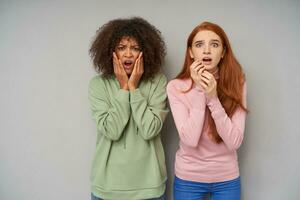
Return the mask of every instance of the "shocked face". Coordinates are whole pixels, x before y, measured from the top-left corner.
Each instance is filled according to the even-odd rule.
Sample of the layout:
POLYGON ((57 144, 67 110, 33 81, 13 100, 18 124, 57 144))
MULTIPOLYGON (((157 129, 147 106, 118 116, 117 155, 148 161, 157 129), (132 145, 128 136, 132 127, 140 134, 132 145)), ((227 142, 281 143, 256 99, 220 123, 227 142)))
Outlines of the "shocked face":
POLYGON ((201 61, 207 70, 210 70, 216 68, 219 62, 223 56, 225 52, 220 38, 215 32, 206 30, 202 30, 197 33, 194 38, 191 46, 189 50, 191 58, 201 61))
POLYGON ((115 52, 117 56, 119 60, 120 58, 123 67, 127 75, 129 75, 132 73, 134 66, 135 63, 141 51, 140 47, 138 43, 134 38, 128 37, 123 37, 120 41, 118 45, 116 46, 115 51, 115 52))

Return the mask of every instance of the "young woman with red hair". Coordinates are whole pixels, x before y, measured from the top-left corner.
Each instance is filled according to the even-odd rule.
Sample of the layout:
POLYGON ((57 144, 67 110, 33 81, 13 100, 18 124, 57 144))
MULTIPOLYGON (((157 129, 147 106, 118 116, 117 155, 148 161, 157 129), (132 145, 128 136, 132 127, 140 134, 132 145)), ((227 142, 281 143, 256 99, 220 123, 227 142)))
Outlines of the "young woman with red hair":
POLYGON ((203 199, 209 196, 214 200, 226 200, 224 199, 236 200, 240 200, 240 181, 237 154, 237 150, 240 146, 243 140, 245 122, 247 110, 246 107, 246 88, 245 77, 241 66, 236 59, 233 53, 228 39, 222 28, 215 24, 208 22, 204 22, 194 28, 187 40, 187 46, 184 64, 182 70, 176 78, 168 83, 167 90, 168 97, 175 124, 178 131, 180 140, 175 163, 174 196, 174 200, 182 200, 203 199))

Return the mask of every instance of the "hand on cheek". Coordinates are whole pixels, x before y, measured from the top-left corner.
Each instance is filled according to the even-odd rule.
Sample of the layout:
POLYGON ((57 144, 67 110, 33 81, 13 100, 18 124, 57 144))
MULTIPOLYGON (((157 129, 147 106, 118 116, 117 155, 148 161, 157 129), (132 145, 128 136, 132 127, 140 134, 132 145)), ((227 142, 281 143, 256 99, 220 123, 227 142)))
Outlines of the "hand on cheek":
POLYGON ((123 89, 128 90, 128 77, 122 65, 121 61, 120 61, 114 51, 113 54, 113 63, 114 73, 120 85, 120 88, 123 89))
POLYGON ((129 79, 128 84, 129 90, 135 90, 138 86, 140 80, 144 72, 144 66, 143 61, 142 52, 141 52, 135 62, 134 67, 129 79))

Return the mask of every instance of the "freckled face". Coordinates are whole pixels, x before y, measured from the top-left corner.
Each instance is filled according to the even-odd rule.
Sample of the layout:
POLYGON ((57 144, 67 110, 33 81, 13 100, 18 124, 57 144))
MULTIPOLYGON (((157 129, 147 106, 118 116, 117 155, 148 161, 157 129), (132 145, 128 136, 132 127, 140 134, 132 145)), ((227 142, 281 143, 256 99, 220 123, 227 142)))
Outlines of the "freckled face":
POLYGON ((210 70, 215 68, 218 64, 225 52, 220 38, 215 32, 206 30, 203 30, 198 32, 195 36, 193 40, 192 45, 189 49, 190 54, 191 58, 193 58, 202 62, 207 70, 210 70))
POLYGON ((129 75, 132 73, 136 60, 141 52, 140 47, 138 43, 134 38, 128 37, 123 37, 117 46, 116 45, 115 52, 117 56, 119 60, 120 59, 124 69, 128 76, 129 75))

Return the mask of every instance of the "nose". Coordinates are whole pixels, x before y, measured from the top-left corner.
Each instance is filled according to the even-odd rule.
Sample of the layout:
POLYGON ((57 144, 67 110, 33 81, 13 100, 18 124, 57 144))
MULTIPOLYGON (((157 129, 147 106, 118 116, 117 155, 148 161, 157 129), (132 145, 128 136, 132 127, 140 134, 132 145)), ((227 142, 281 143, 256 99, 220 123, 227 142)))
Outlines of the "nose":
POLYGON ((205 45, 204 49, 203 54, 210 54, 211 53, 210 50, 210 46, 209 45, 205 45))
POLYGON ((123 54, 127 57, 131 57, 133 55, 131 49, 130 48, 126 48, 125 54, 123 54))

